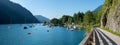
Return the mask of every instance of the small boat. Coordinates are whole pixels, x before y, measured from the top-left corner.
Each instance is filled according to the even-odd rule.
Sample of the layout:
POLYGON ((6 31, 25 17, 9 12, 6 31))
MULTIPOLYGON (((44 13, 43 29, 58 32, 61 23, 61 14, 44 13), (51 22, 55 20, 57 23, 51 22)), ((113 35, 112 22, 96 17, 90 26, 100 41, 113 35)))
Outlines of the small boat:
POLYGON ((73 26, 74 29, 76 29, 76 26, 73 26))
POLYGON ((24 29, 28 29, 26 25, 24 28, 24 29))
MULTIPOLYGON (((24 29, 28 29, 28 27, 26 26, 24 26, 24 29)), ((26 25, 26 14, 25 16, 25 19, 24 20, 26 25)))
POLYGON ((32 27, 35 27, 35 24, 32 24, 32 27))
POLYGON ((35 27, 35 24, 32 24, 28 26, 31 28, 35 27))
POLYGON ((27 34, 30 35, 32 33, 28 32, 27 34))
POLYGON ((76 29, 76 26, 72 25, 68 25, 67 28, 68 30, 73 31, 76 29))
POLYGON ((72 27, 72 25, 68 25, 67 28, 67 29, 71 29, 72 27))
POLYGON ((50 29, 52 26, 53 25, 49 25, 50 29))
POLYGON ((31 24, 29 27, 32 28, 31 24))
POLYGON ((74 28, 71 28, 68 30, 73 31, 74 31, 74 28))
POLYGON ((75 30, 70 30, 73 31, 75 30))
POLYGON ((49 32, 49 30, 46 31, 49 32))

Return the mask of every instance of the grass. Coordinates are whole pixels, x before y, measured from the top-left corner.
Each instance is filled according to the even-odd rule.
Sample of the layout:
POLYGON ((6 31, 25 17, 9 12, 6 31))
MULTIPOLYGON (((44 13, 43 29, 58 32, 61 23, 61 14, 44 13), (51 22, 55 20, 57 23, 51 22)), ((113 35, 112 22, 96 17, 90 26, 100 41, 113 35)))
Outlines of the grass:
POLYGON ((120 37, 120 33, 114 31, 108 28, 101 28, 104 29, 104 30, 109 32, 120 37))
POLYGON ((84 28, 86 32, 86 33, 90 33, 91 31, 92 26, 90 25, 85 25, 82 23, 76 25, 79 29, 84 28))
POLYGON ((90 26, 86 26, 85 28, 87 33, 90 33, 92 27, 90 26))

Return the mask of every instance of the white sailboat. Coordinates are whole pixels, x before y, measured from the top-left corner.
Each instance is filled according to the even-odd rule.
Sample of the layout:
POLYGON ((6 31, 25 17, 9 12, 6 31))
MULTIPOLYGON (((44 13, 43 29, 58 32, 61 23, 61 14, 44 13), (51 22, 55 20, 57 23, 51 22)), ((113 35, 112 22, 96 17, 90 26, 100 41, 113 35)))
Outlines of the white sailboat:
POLYGON ((76 29, 76 26, 74 25, 69 25, 68 24, 67 29, 72 31, 76 29))
MULTIPOLYGON (((29 27, 25 26, 24 25, 24 29, 27 29, 29 27)), ((26 23, 26 15, 25 17, 25 25, 26 23)))
POLYGON ((76 29, 76 26, 74 24, 73 28, 76 29))
MULTIPOLYGON (((12 18, 10 16, 10 24, 12 24, 12 18)), ((8 29, 11 29, 11 25, 8 25, 8 29)))
POLYGON ((28 27, 32 28, 35 27, 34 21, 35 22, 34 20, 33 23, 28 27))

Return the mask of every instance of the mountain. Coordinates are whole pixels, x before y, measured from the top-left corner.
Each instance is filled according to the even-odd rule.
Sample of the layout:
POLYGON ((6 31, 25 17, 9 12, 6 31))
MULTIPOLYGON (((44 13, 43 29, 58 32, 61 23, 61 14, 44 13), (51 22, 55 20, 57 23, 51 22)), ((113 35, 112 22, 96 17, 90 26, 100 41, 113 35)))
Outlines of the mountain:
POLYGON ((0 24, 13 24, 26 23, 39 23, 39 22, 32 14, 32 13, 20 5, 16 3, 12 2, 9 0, 0 0, 0 24))
POLYGON ((48 22, 51 20, 43 16, 39 15, 35 15, 35 17, 39 20, 37 21, 44 22, 44 21, 48 22))
POLYGON ((96 12, 100 11, 100 9, 101 9, 103 5, 101 5, 97 7, 93 12, 94 13, 98 13, 96 12))

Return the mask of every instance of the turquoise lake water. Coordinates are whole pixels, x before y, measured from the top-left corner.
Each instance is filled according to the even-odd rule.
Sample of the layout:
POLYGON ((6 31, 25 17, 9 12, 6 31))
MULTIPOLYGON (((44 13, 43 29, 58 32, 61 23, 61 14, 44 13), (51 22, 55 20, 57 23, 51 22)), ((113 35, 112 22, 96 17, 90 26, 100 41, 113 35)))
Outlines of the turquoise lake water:
POLYGON ((31 28, 27 25, 31 25, 29 24, 12 24, 14 25, 11 24, 9 25, 0 25, 0 45, 77 45, 82 41, 85 36, 85 30, 84 29, 71 31, 64 27, 57 27, 59 26, 56 27, 42 26, 42 24, 36 24, 35 27, 31 28), (24 26, 28 26, 28 29, 23 29, 24 26), (31 34, 28 34, 29 33, 31 34))

